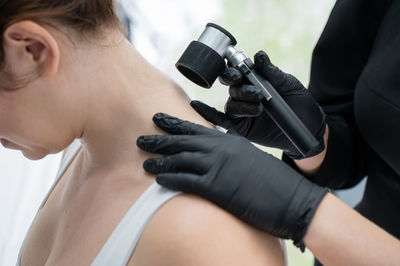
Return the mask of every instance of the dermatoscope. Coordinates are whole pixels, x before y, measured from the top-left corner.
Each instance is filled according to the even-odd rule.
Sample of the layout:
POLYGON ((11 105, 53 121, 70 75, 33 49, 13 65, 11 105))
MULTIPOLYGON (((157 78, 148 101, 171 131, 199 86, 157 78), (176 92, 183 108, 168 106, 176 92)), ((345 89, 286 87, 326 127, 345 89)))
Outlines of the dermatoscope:
POLYGON ((218 77, 223 73, 227 63, 241 71, 253 85, 261 88, 264 93, 263 105, 265 111, 282 131, 301 154, 305 157, 317 147, 319 143, 316 139, 274 88, 265 78, 262 78, 253 70, 254 64, 251 59, 235 47, 237 42, 233 35, 220 26, 213 23, 208 23, 205 29, 197 41, 192 41, 176 64, 177 69, 187 78, 198 85, 205 88, 210 88, 218 77))

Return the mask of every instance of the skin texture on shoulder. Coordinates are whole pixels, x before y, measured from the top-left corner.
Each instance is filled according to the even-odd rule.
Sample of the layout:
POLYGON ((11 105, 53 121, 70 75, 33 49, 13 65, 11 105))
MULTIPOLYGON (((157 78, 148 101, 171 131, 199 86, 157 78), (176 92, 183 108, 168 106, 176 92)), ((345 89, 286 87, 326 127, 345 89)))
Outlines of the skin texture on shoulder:
POLYGON ((214 265, 251 265, 255 266, 262 265, 285 265, 284 255, 278 239, 251 227, 215 205, 196 196, 186 194, 182 194, 170 200, 155 214, 147 226, 142 235, 128 265, 133 266, 141 266, 150 265, 154 266, 191 265, 205 266, 214 265))

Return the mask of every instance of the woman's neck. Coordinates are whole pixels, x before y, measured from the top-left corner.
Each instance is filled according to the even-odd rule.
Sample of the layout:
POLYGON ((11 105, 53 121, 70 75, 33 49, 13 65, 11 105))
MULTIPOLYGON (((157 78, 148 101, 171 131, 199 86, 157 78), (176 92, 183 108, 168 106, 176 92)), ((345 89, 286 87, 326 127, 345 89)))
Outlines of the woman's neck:
MULTIPOLYGON (((136 145, 136 140, 140 135, 159 134, 163 132, 156 128, 152 121, 152 116, 158 112, 166 112, 172 115, 178 115, 184 118, 193 120, 196 116, 195 112, 191 109, 185 96, 175 84, 143 59, 127 41, 123 41, 120 45, 106 49, 94 64, 98 66, 93 72, 92 82, 89 86, 87 114, 80 140, 83 146, 84 161, 81 176, 87 178, 101 176, 105 173, 111 173, 124 169, 133 173, 133 176, 143 176, 142 162, 150 155, 139 150, 136 145)), ((198 122, 205 122, 199 118, 198 122)))

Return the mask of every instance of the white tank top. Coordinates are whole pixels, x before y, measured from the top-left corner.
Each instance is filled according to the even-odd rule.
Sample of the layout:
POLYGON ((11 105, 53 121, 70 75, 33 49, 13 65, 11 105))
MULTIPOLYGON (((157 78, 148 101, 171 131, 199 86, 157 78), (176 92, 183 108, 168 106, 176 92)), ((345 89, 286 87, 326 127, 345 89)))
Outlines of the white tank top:
MULTIPOLYGON (((139 239, 148 223, 156 212, 170 199, 182 193, 166 189, 154 182, 138 199, 129 210, 119 224, 115 229, 99 253, 91 264, 93 266, 125 266, 128 262, 136 246, 139 239)), ((61 164, 54 183, 52 187, 43 201, 28 231, 29 232, 38 215, 60 178, 64 173, 81 147, 80 141, 75 140, 67 150, 61 164)), ((26 236, 21 247, 16 265, 19 266, 26 236)), ((282 248, 286 259, 286 250, 284 242, 281 241, 282 248)), ((287 265, 287 260, 285 264, 287 265)))
MULTIPOLYGON (((125 266, 128 262, 136 246, 139 239, 147 224, 160 207, 173 197, 182 193, 163 188, 154 182, 138 199, 129 210, 119 224, 115 229, 101 250, 92 263, 91 266, 125 266)), ((29 232, 39 213, 62 175, 70 164, 72 160, 79 150, 81 146, 80 142, 76 140, 70 146, 67 150, 58 170, 55 182, 40 206, 38 211, 28 231, 29 232)), ((25 237, 18 256, 17 265, 19 266, 26 237, 25 237)))

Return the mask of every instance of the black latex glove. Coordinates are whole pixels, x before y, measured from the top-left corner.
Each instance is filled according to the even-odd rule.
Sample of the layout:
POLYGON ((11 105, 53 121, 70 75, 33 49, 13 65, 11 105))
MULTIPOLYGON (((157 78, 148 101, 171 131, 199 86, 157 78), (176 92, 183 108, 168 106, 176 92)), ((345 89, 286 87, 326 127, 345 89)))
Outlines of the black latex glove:
POLYGON ((304 236, 314 214, 327 189, 321 187, 310 182, 283 162, 268 154, 258 149, 245 138, 227 134, 163 114, 156 114, 153 119, 156 125, 165 131, 174 135, 143 136, 137 139, 137 145, 144 151, 166 155, 164 157, 147 159, 144 163, 144 168, 149 172, 157 175, 157 182, 168 188, 196 194, 206 198, 235 215, 240 219, 266 232, 278 237, 295 240, 295 244, 301 243, 304 236))
MULTIPOLYGON (((262 145, 282 149, 291 159, 299 159, 304 158, 284 134, 264 111, 261 102, 263 95, 262 90, 248 83, 247 79, 242 75, 240 71, 232 67, 227 67, 224 72, 219 78, 222 84, 230 86, 229 91, 230 97, 225 106, 225 114, 203 103, 194 100, 191 104, 194 109, 207 120, 228 130, 228 133, 238 134, 247 138, 252 141, 262 145)), ((326 122, 324 113, 307 89, 292 75, 282 72, 279 68, 273 65, 265 52, 261 51, 254 56, 255 69, 258 74, 268 80, 316 138, 320 142, 320 146, 306 156, 310 157, 318 154, 324 150, 324 143, 323 138, 325 131, 326 122)))

